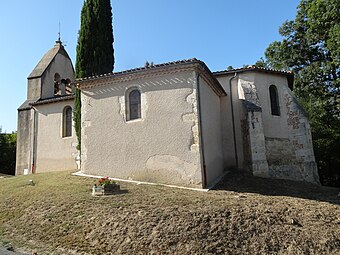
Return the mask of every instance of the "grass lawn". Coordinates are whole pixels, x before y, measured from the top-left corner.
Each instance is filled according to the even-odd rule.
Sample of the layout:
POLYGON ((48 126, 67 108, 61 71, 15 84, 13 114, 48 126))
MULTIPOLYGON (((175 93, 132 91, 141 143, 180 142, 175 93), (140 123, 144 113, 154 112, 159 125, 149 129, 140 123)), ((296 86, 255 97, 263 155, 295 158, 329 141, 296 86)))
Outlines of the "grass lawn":
POLYGON ((0 178, 0 245, 9 242, 14 246, 30 252, 37 251, 39 255, 46 254, 248 254, 340 254, 340 213, 339 200, 336 196, 339 190, 294 182, 261 179, 244 176, 227 176, 225 182, 218 186, 218 190, 203 192, 156 186, 119 183, 126 192, 106 197, 92 197, 91 188, 95 180, 88 178, 72 176, 70 172, 56 172, 6 178, 0 178), (30 178, 35 182, 34 186, 27 185, 30 178))

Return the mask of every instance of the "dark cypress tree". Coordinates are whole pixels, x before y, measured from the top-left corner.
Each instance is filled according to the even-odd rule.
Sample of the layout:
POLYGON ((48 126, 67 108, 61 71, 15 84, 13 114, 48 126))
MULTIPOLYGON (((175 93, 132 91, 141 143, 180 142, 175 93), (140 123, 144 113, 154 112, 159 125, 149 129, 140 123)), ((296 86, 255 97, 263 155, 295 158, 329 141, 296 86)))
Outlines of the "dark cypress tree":
MULTIPOLYGON (((76 66, 75 74, 76 78, 80 78, 112 72, 114 64, 113 35, 112 20, 112 12, 110 0, 85 0, 81 12, 81 29, 80 27, 76 54, 76 66)), ((81 133, 81 104, 80 91, 76 89, 75 96, 74 116, 75 128, 78 139, 78 149, 80 149, 81 133)))

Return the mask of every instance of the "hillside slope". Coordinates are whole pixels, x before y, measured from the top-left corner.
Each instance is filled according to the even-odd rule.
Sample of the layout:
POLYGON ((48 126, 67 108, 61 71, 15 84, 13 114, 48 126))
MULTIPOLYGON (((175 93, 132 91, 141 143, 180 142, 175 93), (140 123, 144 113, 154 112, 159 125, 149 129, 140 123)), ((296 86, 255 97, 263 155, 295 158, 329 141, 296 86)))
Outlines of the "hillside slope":
POLYGON ((120 183, 124 192, 112 196, 102 197, 92 197, 90 192, 94 179, 71 176, 70 171, 0 179, 0 244, 9 242, 16 247, 30 252, 37 251, 39 255, 44 254, 340 254, 340 201, 337 197, 339 190, 295 182, 255 178, 246 174, 230 174, 218 185, 216 190, 202 192, 155 186, 120 183), (29 179, 33 179, 35 186, 27 185, 29 179))

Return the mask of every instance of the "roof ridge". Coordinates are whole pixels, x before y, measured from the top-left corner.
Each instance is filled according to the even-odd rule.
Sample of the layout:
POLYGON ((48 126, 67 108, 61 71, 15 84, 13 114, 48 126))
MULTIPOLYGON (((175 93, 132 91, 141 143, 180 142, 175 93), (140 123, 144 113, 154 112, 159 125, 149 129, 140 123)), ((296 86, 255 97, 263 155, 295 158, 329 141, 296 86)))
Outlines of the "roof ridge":
POLYGON ((68 58, 69 58, 68 54, 65 49, 63 45, 60 43, 56 43, 53 47, 48 50, 39 61, 30 74, 29 73, 28 79, 34 78, 41 77, 45 71, 49 66, 58 53, 65 54, 66 54, 68 58))
POLYGON ((88 76, 83 78, 79 78, 75 80, 77 81, 80 81, 98 78, 111 76, 113 75, 130 73, 143 70, 147 70, 155 68, 167 66, 172 65, 187 63, 201 62, 203 62, 195 58, 189 58, 191 59, 186 59, 173 61, 157 64, 155 64, 147 66, 134 68, 120 71, 116 72, 112 72, 98 75, 88 76))
POLYGON ((218 71, 214 71, 213 74, 217 74, 227 72, 231 72, 246 71, 255 70, 253 71, 259 70, 273 72, 283 73, 288 74, 293 74, 293 73, 290 69, 289 71, 276 69, 272 68, 260 67, 258 67, 254 65, 250 65, 246 67, 236 68, 234 68, 229 70, 227 69, 218 71))

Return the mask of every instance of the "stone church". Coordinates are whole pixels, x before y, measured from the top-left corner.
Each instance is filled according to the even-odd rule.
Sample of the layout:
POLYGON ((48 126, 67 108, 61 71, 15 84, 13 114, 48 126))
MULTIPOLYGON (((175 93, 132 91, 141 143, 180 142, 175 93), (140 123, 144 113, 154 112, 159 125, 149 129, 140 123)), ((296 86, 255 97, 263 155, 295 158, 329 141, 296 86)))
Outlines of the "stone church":
POLYGON ((72 169, 79 169, 84 174, 113 177, 122 179, 203 188, 211 187, 228 171, 242 170, 251 172, 256 176, 284 179, 298 180, 315 183, 319 182, 313 149, 310 128, 307 115, 292 94, 294 78, 293 73, 250 66, 245 68, 212 72, 203 61, 192 59, 166 63, 85 78, 74 81, 74 70, 70 59, 61 42, 57 41, 55 46, 46 53, 28 77, 27 100, 18 108, 18 137, 16 173, 20 174, 72 169), (73 97, 74 86, 81 90, 82 109, 81 114, 81 155, 77 150, 77 141, 72 121, 73 97))

